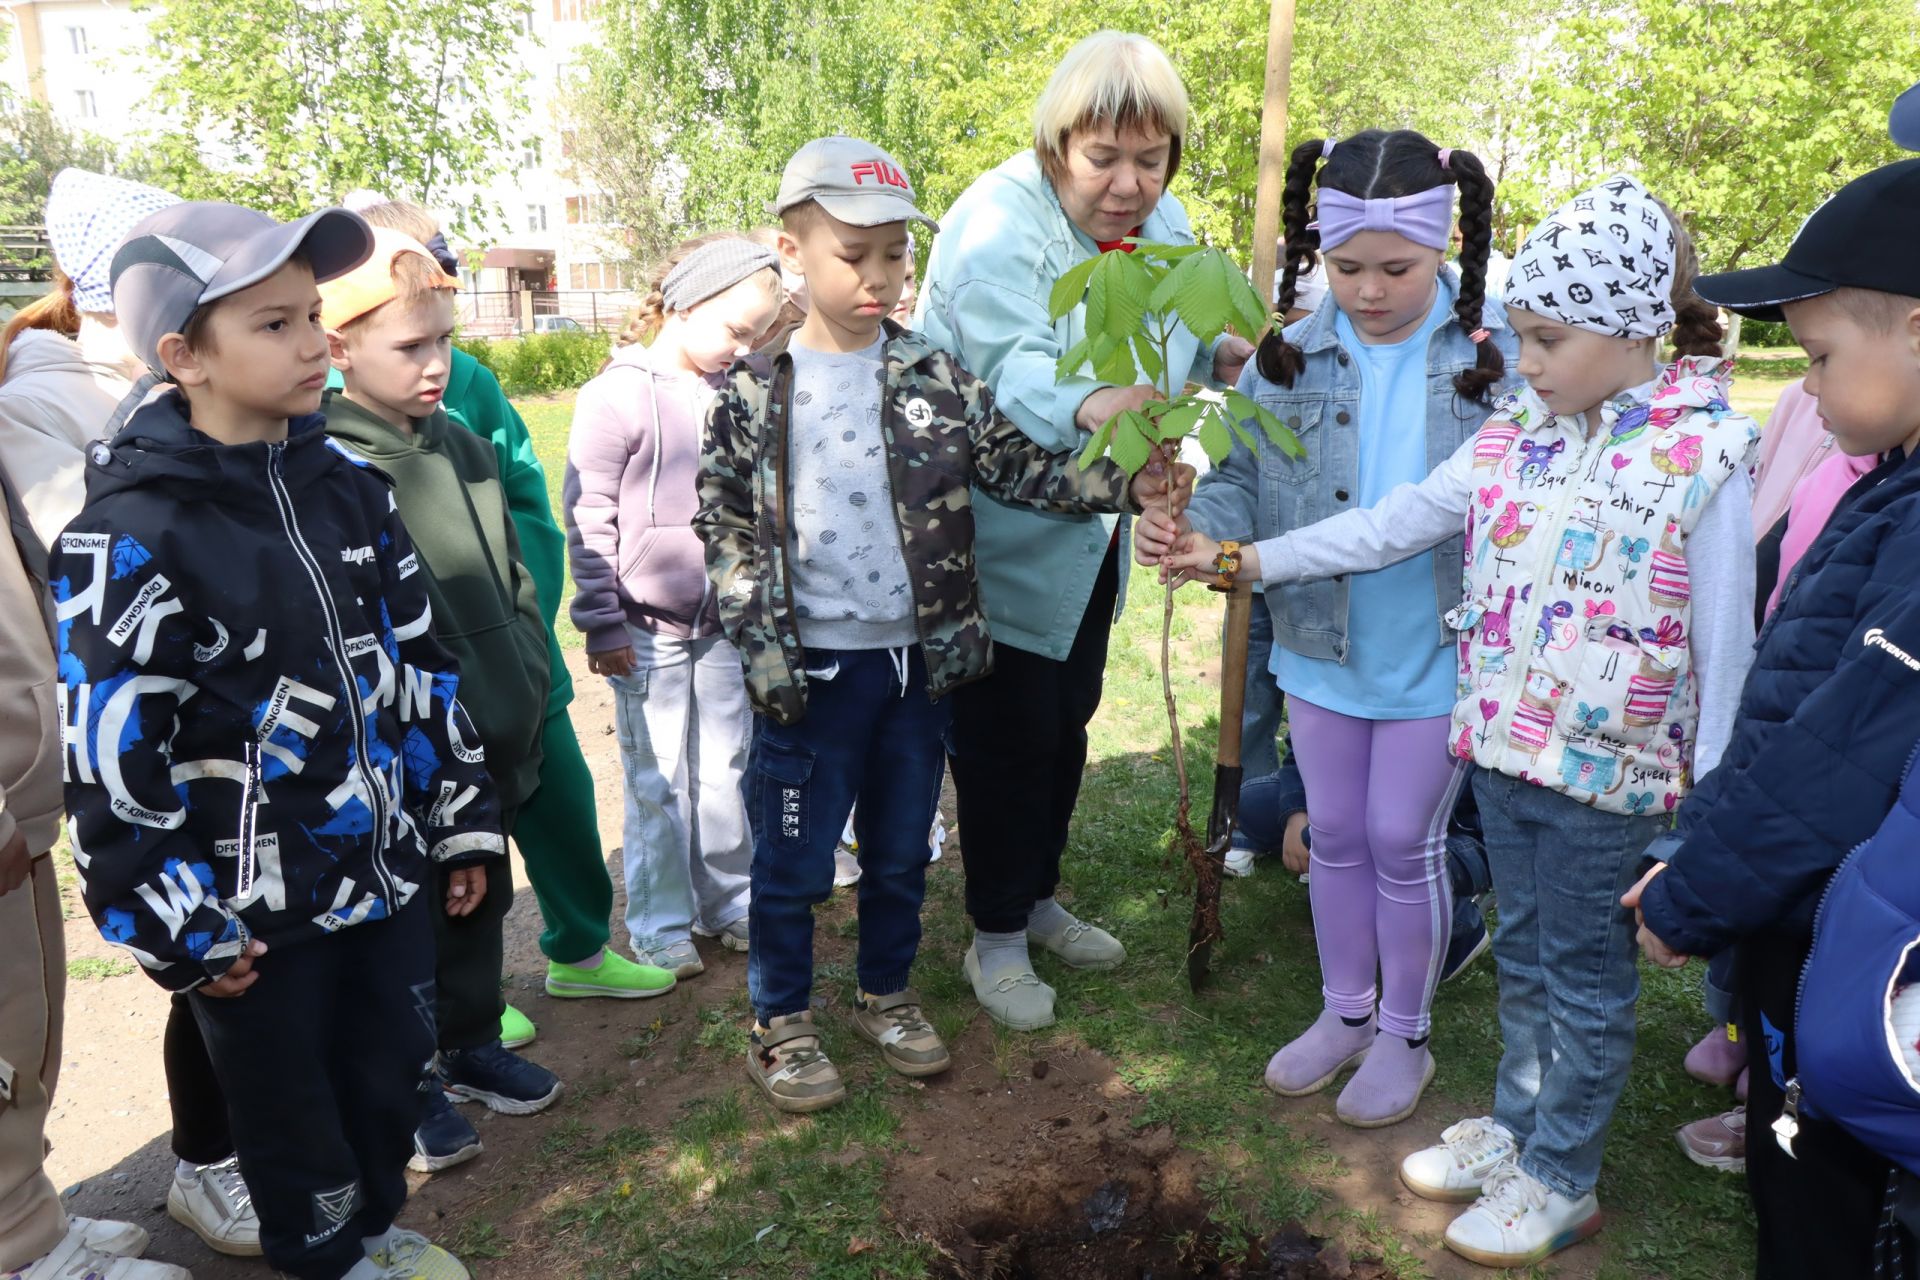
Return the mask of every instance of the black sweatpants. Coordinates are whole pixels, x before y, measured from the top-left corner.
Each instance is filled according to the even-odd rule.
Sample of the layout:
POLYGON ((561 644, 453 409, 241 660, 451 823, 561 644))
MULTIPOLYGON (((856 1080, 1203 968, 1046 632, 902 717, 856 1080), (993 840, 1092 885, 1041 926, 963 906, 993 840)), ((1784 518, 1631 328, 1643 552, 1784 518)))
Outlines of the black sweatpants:
POLYGON ((950 753, 966 882, 966 906, 977 930, 1002 933, 1024 930, 1033 904, 1054 894, 1087 756, 1087 727, 1098 708, 1118 586, 1118 548, 1110 547, 1067 658, 1058 661, 996 643, 992 674, 954 691, 950 753))
POLYGON ((191 996, 179 992, 172 997, 163 1043, 163 1061, 172 1119, 171 1148, 178 1159, 201 1166, 219 1163, 234 1154, 227 1103, 207 1050, 204 1035, 192 1011, 191 996))
POLYGON ((501 988, 504 954, 503 925, 514 898, 510 863, 505 857, 487 860, 486 893, 479 907, 468 917, 449 917, 444 910, 450 871, 437 865, 431 877, 433 931, 436 958, 438 1047, 444 1051, 472 1049, 498 1040, 505 1003, 501 988))
POLYGON ((1881 1229, 1890 1165, 1833 1123, 1801 1117, 1791 1157, 1777 1143, 1771 1126, 1784 1110, 1784 1092, 1775 1077, 1790 1081, 1797 1070, 1793 1029, 1799 978, 1810 949, 1809 936, 1772 933, 1756 936, 1738 945, 1744 1029, 1768 1057, 1753 1063, 1749 1081, 1747 1179, 1758 1223, 1757 1280, 1852 1280, 1875 1276, 1871 1253, 1881 1229))
POLYGON ((386 1232, 406 1199, 405 1169, 422 1109, 434 1050, 432 902, 424 889, 397 916, 268 953, 257 962, 258 980, 237 998, 214 998, 195 992, 189 998, 228 1105, 239 1164, 260 1220, 262 1244, 269 1264, 299 1280, 337 1280, 364 1256, 362 1238, 386 1232))

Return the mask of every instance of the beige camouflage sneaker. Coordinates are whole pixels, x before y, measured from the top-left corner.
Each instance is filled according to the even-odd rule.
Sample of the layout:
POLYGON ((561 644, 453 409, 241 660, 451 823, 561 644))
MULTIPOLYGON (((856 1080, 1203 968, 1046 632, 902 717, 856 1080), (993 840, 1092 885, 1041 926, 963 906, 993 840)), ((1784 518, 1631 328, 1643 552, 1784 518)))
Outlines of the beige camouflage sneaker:
POLYGON ((918 995, 910 989, 882 996, 860 995, 852 1022, 859 1034, 879 1047, 887 1063, 901 1074, 912 1077, 930 1076, 947 1070, 952 1064, 947 1048, 923 1014, 918 995))
POLYGON ((838 1073, 822 1049, 811 1011, 775 1017, 767 1029, 755 1027, 750 1038, 748 1072, 777 1109, 791 1113, 805 1113, 824 1109, 842 1101, 847 1093, 838 1073))

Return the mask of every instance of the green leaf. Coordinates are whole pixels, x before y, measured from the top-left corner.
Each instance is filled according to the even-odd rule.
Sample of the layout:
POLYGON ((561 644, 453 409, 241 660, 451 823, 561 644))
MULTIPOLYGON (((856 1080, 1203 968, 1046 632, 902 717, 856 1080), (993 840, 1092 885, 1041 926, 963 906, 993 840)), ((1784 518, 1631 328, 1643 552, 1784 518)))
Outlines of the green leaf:
POLYGON ((1138 380, 1138 373, 1129 343, 1123 337, 1117 339, 1102 333, 1096 341, 1092 359, 1095 374, 1100 380, 1116 385, 1132 385, 1138 380))
POLYGON ((1205 403, 1197 401, 1184 399, 1173 403, 1157 420, 1158 438, 1163 441, 1174 441, 1182 439, 1190 433, 1205 411, 1205 403))
POLYGON ((1123 342, 1133 337, 1139 330, 1146 310, 1147 298, 1153 287, 1144 264, 1129 254, 1109 253, 1099 256, 1087 290, 1087 327, 1089 332, 1107 335, 1123 342))
POLYGON ((1092 338, 1083 338, 1060 357, 1056 363, 1056 380, 1061 380, 1076 375, 1086 362, 1092 342, 1092 338))
POLYGON ((1049 305, 1049 318, 1055 320, 1072 311, 1080 302, 1086 291, 1089 278, 1103 255, 1096 255, 1070 268, 1055 281, 1050 294, 1049 305))
POLYGON ((1249 452, 1258 454, 1259 448, 1256 438, 1239 420, 1228 417, 1227 422, 1234 433, 1249 452))
POLYGON ((1205 344, 1214 341, 1233 318, 1234 310, 1229 301, 1231 282, 1240 273, 1227 256, 1215 249, 1182 260, 1156 292, 1171 291, 1174 313, 1187 328, 1205 344))
POLYGON ((1078 466, 1082 470, 1088 469, 1104 453, 1113 433, 1113 420, 1109 418, 1091 437, 1079 456, 1078 466))
POLYGON ((1107 424, 1114 430, 1110 450, 1113 460, 1130 475, 1138 472, 1150 460, 1153 442, 1149 434, 1152 424, 1139 413, 1129 410, 1117 415, 1107 424))
POLYGON ((1231 451, 1232 439, 1228 429, 1213 415, 1209 415, 1199 426, 1198 438, 1210 461, 1216 465, 1222 462, 1231 451))
POLYGON ((1150 381, 1159 384, 1164 370, 1164 364, 1157 343, 1145 334, 1136 333, 1133 338, 1132 345, 1138 365, 1150 381))
POLYGON ((1262 301, 1260 295, 1245 276, 1236 271, 1232 274, 1228 287, 1229 303, 1233 311, 1233 324, 1249 342, 1258 342, 1273 320, 1273 313, 1262 301))
POLYGON ((1272 412, 1256 404, 1253 415, 1269 439, 1287 456, 1296 460, 1304 458, 1305 452, 1296 435, 1272 412))
POLYGON ((1172 263, 1206 250, 1207 246, 1198 244, 1169 244, 1136 240, 1137 253, 1166 262, 1172 263))

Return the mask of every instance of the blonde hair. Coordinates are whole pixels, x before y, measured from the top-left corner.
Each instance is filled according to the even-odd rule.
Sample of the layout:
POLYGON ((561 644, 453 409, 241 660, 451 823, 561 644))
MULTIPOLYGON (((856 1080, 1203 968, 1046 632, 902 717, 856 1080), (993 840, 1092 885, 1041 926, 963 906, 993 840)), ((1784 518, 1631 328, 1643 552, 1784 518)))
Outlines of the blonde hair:
POLYGON ((389 307, 410 307, 438 292, 452 294, 451 282, 436 260, 419 253, 406 252, 393 255, 390 270, 395 289, 394 297, 339 326, 339 332, 347 336, 389 307))
POLYGON ((27 329, 47 330, 72 338, 79 333, 81 316, 74 302, 73 283, 57 266, 53 270, 53 288, 46 294, 18 310, 0 330, 0 382, 5 379, 11 345, 18 334, 27 329))
MULTIPOLYGON (((659 332, 668 314, 662 291, 667 276, 692 253, 709 244, 725 240, 755 240, 757 236, 731 231, 708 233, 682 241, 656 262, 646 277, 646 293, 615 339, 615 347, 650 343, 659 332)), ((752 273, 746 279, 760 281, 771 300, 783 300, 784 294, 779 273, 769 268, 752 273)))
POLYGON ((1073 132, 1103 124, 1148 133, 1166 133, 1170 139, 1167 180, 1177 172, 1189 111, 1189 97, 1181 79, 1165 52, 1145 35, 1104 29, 1081 40, 1060 61, 1035 105, 1033 115, 1034 147, 1045 175, 1056 183, 1065 172, 1066 145, 1073 132))
POLYGON ((359 212, 372 225, 399 231, 424 244, 443 230, 428 210, 414 202, 398 199, 389 199, 366 207, 359 212))

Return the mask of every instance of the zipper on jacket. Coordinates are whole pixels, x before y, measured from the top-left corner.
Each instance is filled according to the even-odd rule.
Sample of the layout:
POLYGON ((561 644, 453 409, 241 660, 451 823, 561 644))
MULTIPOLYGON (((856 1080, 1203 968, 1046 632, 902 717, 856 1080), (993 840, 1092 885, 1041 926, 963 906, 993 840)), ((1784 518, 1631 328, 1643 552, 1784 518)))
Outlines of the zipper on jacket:
POLYGON ((269 445, 268 480, 287 536, 310 579, 326 623, 326 641, 348 699, 354 726, 355 767, 368 791, 368 802, 374 818, 373 865, 390 915, 397 906, 397 888, 383 858, 389 823, 384 787, 367 764, 369 751, 365 711, 358 683, 346 659, 346 645, 340 619, 319 564, 299 528, 292 501, 283 479, 284 442, 269 445))
MULTIPOLYGON (((891 341, 881 356, 885 375, 882 388, 881 425, 884 444, 887 450, 885 472, 890 513, 899 539, 903 563, 906 559, 907 531, 901 527, 896 491, 894 470, 900 456, 896 445, 894 403, 897 384, 892 374, 891 341)), ((906 566, 909 580, 913 627, 924 657, 928 652, 920 602, 913 591, 919 577, 909 562, 906 566)), ((928 663, 928 690, 931 701, 932 695, 933 673, 928 663)), ((907 677, 903 663, 901 670, 902 693, 904 697, 907 677)), ((967 434, 971 450, 971 431, 967 434)))
MULTIPOLYGON (((777 568, 789 606, 794 598, 789 564, 786 553, 786 532, 790 526, 787 460, 790 437, 791 357, 776 360, 768 390, 767 417, 773 439, 760 442, 762 450, 772 450, 774 495, 764 495, 759 505, 761 535, 771 561, 777 568), (768 496, 777 506, 777 518, 769 513, 768 496)), ((772 598, 771 584, 768 584, 766 605, 775 620, 775 635, 790 679, 805 697, 805 657, 796 632, 791 650, 799 650, 800 664, 797 670, 772 598)), ((764 468, 755 468, 763 476, 764 468)))

